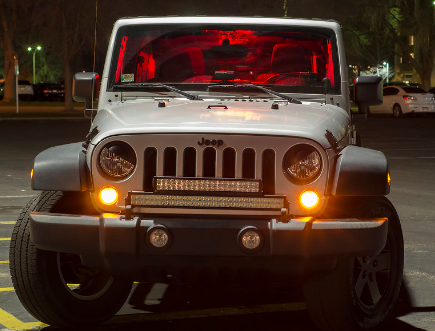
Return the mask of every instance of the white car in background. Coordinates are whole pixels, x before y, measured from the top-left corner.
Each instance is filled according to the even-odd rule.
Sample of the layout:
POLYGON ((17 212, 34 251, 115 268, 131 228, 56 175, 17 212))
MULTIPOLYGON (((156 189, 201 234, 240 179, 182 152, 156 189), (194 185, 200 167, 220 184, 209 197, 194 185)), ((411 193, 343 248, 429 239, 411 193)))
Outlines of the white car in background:
POLYGON ((29 81, 25 80, 19 80, 18 83, 18 89, 19 99, 25 101, 33 101, 34 99, 34 92, 32 84, 29 81))
POLYGON ((435 102, 434 95, 421 88, 410 86, 388 86, 383 88, 383 103, 376 106, 370 106, 370 113, 374 114, 381 113, 386 113, 391 114, 396 118, 400 117, 404 114, 411 113, 435 113, 435 102))
MULTIPOLYGON (((19 100, 26 101, 33 101, 34 99, 34 92, 32 84, 29 81, 25 80, 18 80, 18 90, 19 100)), ((3 100, 4 96, 5 88, 5 81, 4 79, 0 79, 0 100, 3 100)), ((15 80, 14 83, 15 85, 15 80)))

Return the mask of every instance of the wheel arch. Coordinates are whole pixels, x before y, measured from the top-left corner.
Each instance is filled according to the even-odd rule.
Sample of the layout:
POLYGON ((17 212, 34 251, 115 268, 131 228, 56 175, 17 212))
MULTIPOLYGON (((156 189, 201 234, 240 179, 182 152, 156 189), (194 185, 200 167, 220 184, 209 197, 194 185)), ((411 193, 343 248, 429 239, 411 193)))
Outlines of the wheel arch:
POLYGON ((81 142, 57 146, 47 149, 37 155, 34 162, 32 181, 32 189, 36 190, 59 191, 85 191, 89 190, 89 185, 88 176, 89 172, 86 162, 86 152, 83 147, 81 142))
POLYGON ((389 194, 390 188, 388 177, 389 175, 389 169, 387 160, 385 156, 382 152, 357 146, 348 146, 339 153, 335 169, 331 190, 332 196, 383 196, 389 194))

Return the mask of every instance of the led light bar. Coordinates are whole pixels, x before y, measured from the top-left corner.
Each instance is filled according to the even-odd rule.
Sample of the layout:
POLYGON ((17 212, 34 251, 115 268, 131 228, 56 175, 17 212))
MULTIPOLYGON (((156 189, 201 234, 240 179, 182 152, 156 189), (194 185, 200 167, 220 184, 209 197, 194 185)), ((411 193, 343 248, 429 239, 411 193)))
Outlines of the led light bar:
POLYGON ((155 207, 167 207, 202 208, 219 208, 244 209, 282 210, 281 209, 286 207, 286 201, 285 197, 227 197, 205 196, 188 196, 166 195, 142 194, 132 192, 130 196, 130 202, 132 206, 155 207))
POLYGON ((261 193, 262 189, 260 180, 243 180, 221 179, 205 179, 207 178, 199 179, 177 178, 163 178, 155 177, 154 188, 155 193, 172 192, 219 192, 242 193, 261 193))

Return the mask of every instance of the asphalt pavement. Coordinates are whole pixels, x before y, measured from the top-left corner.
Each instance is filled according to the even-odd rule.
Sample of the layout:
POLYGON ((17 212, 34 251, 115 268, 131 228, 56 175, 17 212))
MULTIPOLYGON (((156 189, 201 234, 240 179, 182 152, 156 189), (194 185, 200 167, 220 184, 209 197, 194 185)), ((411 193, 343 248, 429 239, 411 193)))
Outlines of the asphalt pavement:
POLYGON ((83 118, 84 104, 78 103, 73 103, 74 110, 66 110, 64 102, 42 102, 38 101, 26 102, 19 102, 18 107, 13 103, 5 103, 0 100, 0 120, 35 119, 43 118, 48 119, 52 118, 55 119, 61 118, 66 119, 70 119, 83 118))
MULTIPOLYGON (((435 330, 435 242, 433 238, 435 231, 435 210, 434 206, 435 190, 435 118, 412 118, 396 119, 385 117, 376 117, 358 125, 363 146, 384 151, 389 161, 392 180, 392 188, 389 197, 397 209, 402 223, 405 241, 405 279, 395 317, 390 330, 435 330)), ((245 329, 266 331, 279 329, 304 330, 312 331, 317 330, 308 316, 300 289, 294 284, 279 288, 224 289, 171 286, 164 284, 135 284, 131 296, 118 315, 104 325, 91 330, 137 330, 142 329, 165 330, 235 330, 245 329)), ((8 271, 8 248, 12 229, 21 209, 34 194, 30 187, 30 173, 34 157, 41 151, 51 146, 83 140, 90 126, 90 122, 77 116, 58 118, 52 116, 30 120, 21 118, 8 119, 0 116, 0 322, 4 330, 25 330, 35 327, 45 330, 61 330, 56 328, 44 326, 25 311, 13 290, 8 271)))

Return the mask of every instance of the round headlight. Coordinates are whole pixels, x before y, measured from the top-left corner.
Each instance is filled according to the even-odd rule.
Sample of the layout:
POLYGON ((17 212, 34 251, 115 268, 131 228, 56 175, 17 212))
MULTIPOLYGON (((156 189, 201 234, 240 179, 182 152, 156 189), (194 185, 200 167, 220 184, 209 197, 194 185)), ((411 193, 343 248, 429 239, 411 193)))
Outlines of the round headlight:
POLYGON ((132 173, 136 164, 136 157, 134 152, 132 148, 127 144, 123 142, 112 142, 107 145, 101 150, 99 159, 101 168, 107 176, 117 179, 121 179, 126 177, 132 173))
POLYGON ((284 157, 283 164, 284 171, 287 176, 292 180, 296 181, 297 183, 304 184, 311 182, 317 178, 320 173, 322 162, 320 153, 311 145, 300 144, 293 147, 287 151, 284 157))

